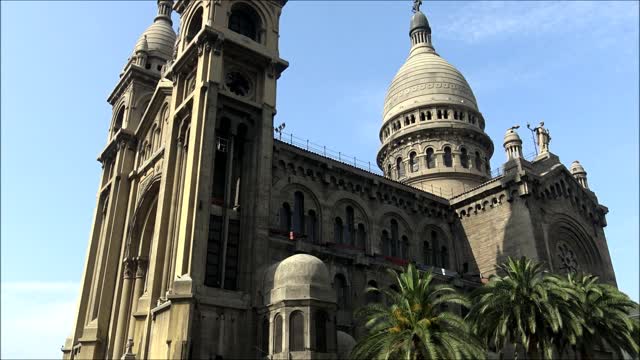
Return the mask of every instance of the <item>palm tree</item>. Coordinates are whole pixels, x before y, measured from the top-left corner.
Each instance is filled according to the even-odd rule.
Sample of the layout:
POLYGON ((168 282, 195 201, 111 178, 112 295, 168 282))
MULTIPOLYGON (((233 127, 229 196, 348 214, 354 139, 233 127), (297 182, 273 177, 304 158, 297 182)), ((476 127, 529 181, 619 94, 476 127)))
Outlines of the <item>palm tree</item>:
POLYGON ((542 264, 523 257, 517 261, 509 257, 505 263, 500 265, 499 269, 504 275, 493 275, 488 284, 475 290, 472 295, 473 305, 467 317, 478 335, 488 345, 492 345, 501 350, 508 344, 514 345, 517 353, 518 345, 524 350, 528 358, 552 358, 554 347, 554 340, 562 330, 571 333, 568 337, 574 344, 581 331, 580 320, 576 304, 577 295, 570 289, 566 287, 558 277, 545 274, 542 264))
POLYGON ((356 316, 366 321, 365 326, 368 330, 368 334, 356 344, 351 354, 352 359, 370 359, 374 358, 387 359, 460 359, 483 358, 485 353, 480 343, 472 334, 469 327, 462 318, 450 312, 443 311, 441 307, 446 304, 457 304, 468 307, 468 300, 449 285, 433 285, 431 273, 417 271, 414 265, 410 264, 405 271, 400 274, 390 270, 398 286, 398 292, 370 288, 366 291, 382 292, 386 297, 390 306, 377 303, 368 305, 357 311, 356 316))
POLYGON ((613 286, 599 283, 597 276, 572 273, 566 277, 567 284, 575 289, 579 295, 579 304, 583 325, 582 336, 578 338, 575 347, 576 352, 580 354, 580 359, 588 359, 592 357, 596 348, 607 349, 606 344, 613 350, 618 358, 622 358, 622 350, 637 357, 639 349, 637 334, 637 325, 629 316, 631 310, 638 309, 638 305, 626 295, 613 286))

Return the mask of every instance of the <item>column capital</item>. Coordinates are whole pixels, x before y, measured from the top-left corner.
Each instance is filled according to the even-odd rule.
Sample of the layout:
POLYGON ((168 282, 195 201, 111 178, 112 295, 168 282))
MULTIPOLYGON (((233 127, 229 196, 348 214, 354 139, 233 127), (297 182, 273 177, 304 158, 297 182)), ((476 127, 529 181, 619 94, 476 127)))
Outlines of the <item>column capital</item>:
POLYGON ((132 279, 134 276, 135 268, 136 264, 136 260, 133 258, 127 257, 129 258, 124 259, 123 262, 123 278, 126 279, 132 279))
POLYGON ((148 263, 148 261, 146 257, 137 257, 136 260, 137 265, 135 275, 136 278, 143 278, 145 277, 148 263))

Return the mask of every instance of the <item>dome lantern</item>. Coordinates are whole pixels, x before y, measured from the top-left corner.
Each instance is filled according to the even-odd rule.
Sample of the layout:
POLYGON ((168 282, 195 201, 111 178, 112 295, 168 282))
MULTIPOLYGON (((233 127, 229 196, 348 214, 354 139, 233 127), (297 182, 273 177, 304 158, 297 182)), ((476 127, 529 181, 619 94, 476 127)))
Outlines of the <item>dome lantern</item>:
POLYGON ((587 179, 587 173, 584 168, 580 163, 580 162, 576 160, 571 164, 570 171, 571 173, 581 186, 586 189, 589 189, 587 179))
POLYGON ((506 135, 505 133, 504 141, 503 145, 507 156, 507 161, 519 158, 522 158, 522 141, 517 132, 516 131, 520 126, 513 126, 507 130, 506 135))

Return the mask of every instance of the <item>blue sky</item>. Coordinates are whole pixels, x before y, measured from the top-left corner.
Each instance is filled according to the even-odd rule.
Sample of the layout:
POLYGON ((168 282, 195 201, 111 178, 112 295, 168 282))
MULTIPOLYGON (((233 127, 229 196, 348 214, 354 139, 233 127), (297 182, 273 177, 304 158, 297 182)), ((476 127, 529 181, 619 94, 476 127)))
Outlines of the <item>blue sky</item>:
MULTIPOLYGON (((96 159, 106 140, 111 110, 106 101, 138 37, 155 17, 156 2, 1 2, 1 151, 2 213, 1 222, 2 358, 31 357, 60 357, 59 348, 71 330, 101 168, 96 159), (40 339, 40 346, 26 345, 34 338, 40 339)), ((500 146, 505 130, 515 124, 545 122, 553 137, 551 149, 565 165, 579 159, 589 174, 589 184, 609 211, 606 233, 620 289, 638 301, 638 178, 639 60, 638 37, 638 2, 424 2, 423 9, 430 19, 436 51, 464 74, 474 91, 496 149, 491 165, 498 168, 505 158, 500 146)), ((411 1, 367 2, 288 2, 282 16, 280 54, 291 63, 279 81, 277 123, 284 122, 294 135, 373 162, 379 145, 378 135, 385 89, 408 55, 411 1)), ((521 128, 526 154, 534 150, 527 133, 521 128)))

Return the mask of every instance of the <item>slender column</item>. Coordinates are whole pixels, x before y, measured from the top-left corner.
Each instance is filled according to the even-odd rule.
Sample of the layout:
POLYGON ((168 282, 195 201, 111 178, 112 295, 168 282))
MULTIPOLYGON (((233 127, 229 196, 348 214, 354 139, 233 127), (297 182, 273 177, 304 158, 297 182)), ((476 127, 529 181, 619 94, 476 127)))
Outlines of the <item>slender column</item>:
POLYGON ((176 194, 176 199, 177 203, 174 228, 175 230, 172 249, 171 251, 172 255, 169 276, 169 292, 171 292, 174 279, 176 275, 177 252, 180 234, 179 230, 179 226, 181 222, 182 207, 184 194, 184 177, 186 168, 186 164, 188 147, 188 139, 184 138, 184 143, 179 143, 179 147, 181 144, 180 158, 179 162, 180 166, 178 174, 178 190, 176 194))
POLYGON ((173 259, 174 239, 177 235, 176 232, 177 214, 179 213, 178 202, 180 187, 180 177, 183 157, 182 152, 183 142, 182 137, 178 137, 177 144, 176 165, 176 169, 179 169, 174 177, 171 201, 170 213, 169 217, 170 221, 169 228, 167 232, 165 254, 165 259, 163 267, 163 274, 161 286, 160 298, 164 300, 166 297, 167 290, 171 289, 170 282, 172 277, 171 270, 173 259))
POLYGON ((230 143, 229 150, 227 154, 227 166, 225 170, 226 171, 225 190, 223 212, 223 244, 222 248, 221 271, 220 287, 224 288, 225 284, 226 270, 226 258, 228 238, 229 218, 228 210, 231 198, 231 186, 234 158, 235 136, 231 134, 230 139, 230 143))
POLYGON ((127 343, 132 342, 133 340, 135 328, 135 320, 134 313, 137 311, 138 299, 142 296, 144 288, 144 282, 147 269, 147 258, 138 257, 136 260, 137 266, 135 276, 134 288, 133 293, 133 297, 131 305, 131 313, 127 335, 127 343))
POLYGON ((124 334, 128 310, 129 310, 131 291, 131 283, 134 276, 134 272, 135 260, 131 258, 126 258, 123 263, 123 288, 120 300, 120 304, 117 325, 114 344, 114 351, 113 353, 114 357, 119 357, 122 353, 124 342, 124 334))

